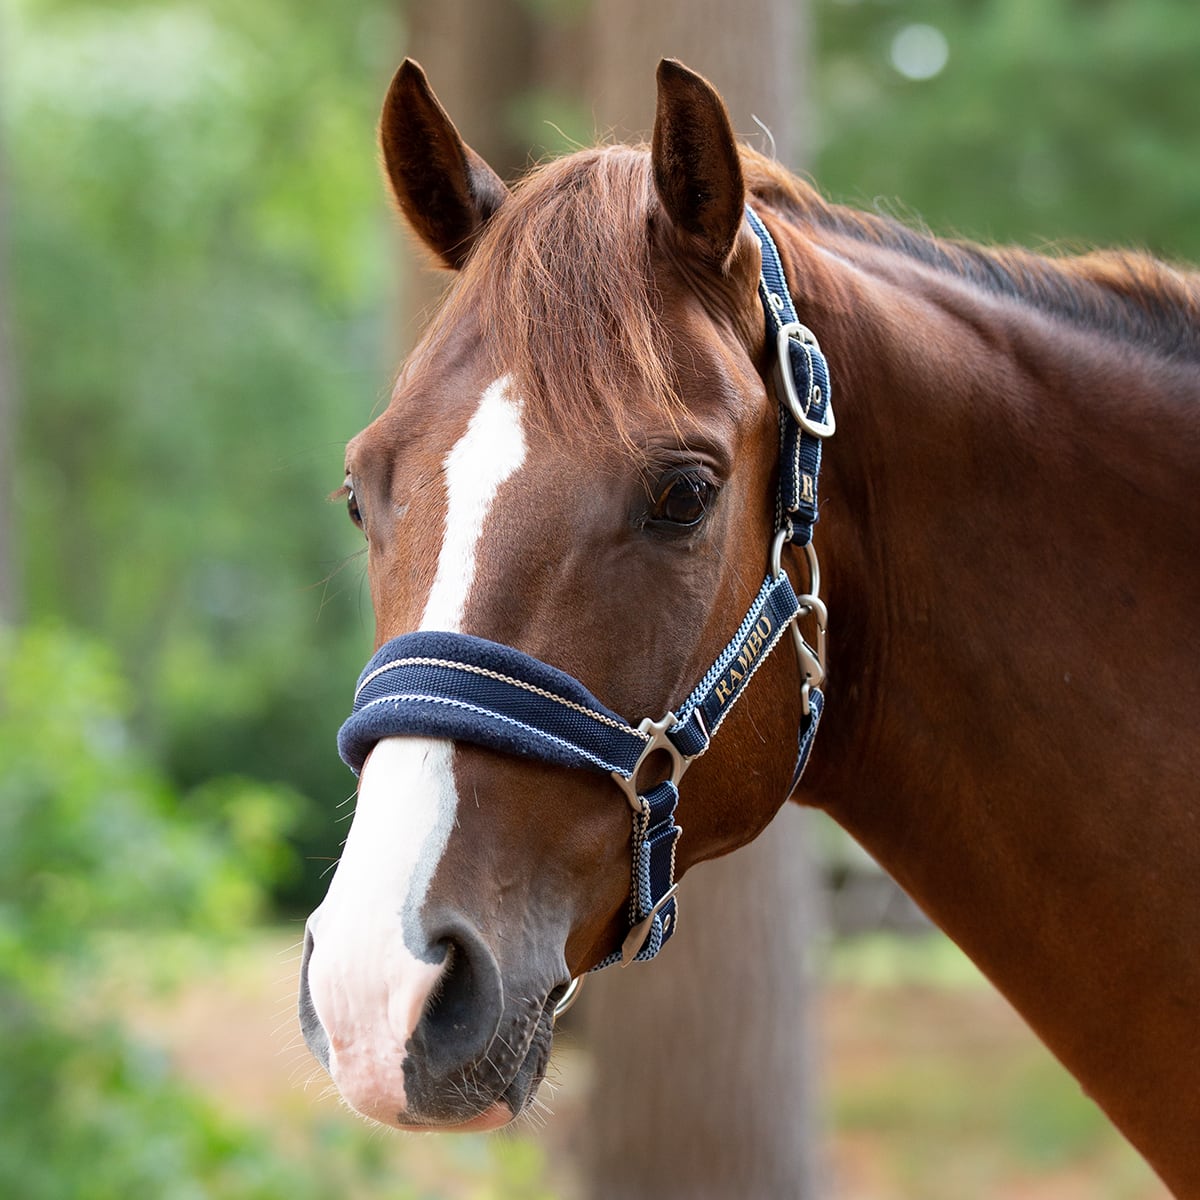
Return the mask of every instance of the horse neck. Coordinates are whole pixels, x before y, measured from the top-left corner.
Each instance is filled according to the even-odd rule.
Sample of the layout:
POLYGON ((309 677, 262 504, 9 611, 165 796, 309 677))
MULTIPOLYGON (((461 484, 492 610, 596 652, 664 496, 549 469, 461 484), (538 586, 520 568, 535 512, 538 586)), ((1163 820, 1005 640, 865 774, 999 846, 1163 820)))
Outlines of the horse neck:
POLYGON ((826 449, 818 546, 827 565, 831 635, 829 705, 808 785, 810 797, 850 830, 986 972, 1172 1186, 1200 1196, 1200 1156, 1192 1144, 1200 1113, 1200 1055, 1190 1028, 1200 992, 1200 907, 1188 902, 1200 873, 1194 781, 1200 769, 1194 715, 1200 708, 1200 649, 1193 615, 1200 582, 1194 542, 1197 376, 1150 354, 877 249, 843 244, 824 251, 792 246, 814 286, 804 306, 834 369, 839 432, 826 449), (1164 1119, 1160 1095, 1182 1098, 1164 1119))

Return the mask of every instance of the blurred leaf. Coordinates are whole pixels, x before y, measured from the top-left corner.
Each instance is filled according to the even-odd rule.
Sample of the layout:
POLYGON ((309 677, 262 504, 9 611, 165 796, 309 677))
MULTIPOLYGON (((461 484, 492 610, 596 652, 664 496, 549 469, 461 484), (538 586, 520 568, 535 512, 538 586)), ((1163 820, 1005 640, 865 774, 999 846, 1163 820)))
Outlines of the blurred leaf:
POLYGON ((331 844, 333 808, 350 780, 333 751, 333 736, 368 642, 359 563, 338 572, 362 542, 324 497, 341 478, 342 444, 368 417, 386 379, 385 325, 392 274, 380 249, 390 219, 376 165, 375 115, 398 40, 390 7, 361 0, 296 10, 280 2, 80 3, 16 0, 10 22, 14 47, 4 113, 10 170, 14 339, 23 382, 17 481, 29 611, 103 634, 132 675, 131 709, 146 743, 184 789, 230 771, 289 789, 302 820, 295 836, 331 844))
POLYGON ((0 1075, 0 1194, 30 1200, 74 1200, 212 1196, 251 1200, 327 1195, 314 1176, 286 1165, 261 1138, 222 1118, 172 1080, 162 1055, 139 1045, 95 1011, 102 964, 100 933, 116 929, 147 935, 156 928, 193 928, 207 934, 244 927, 263 902, 263 882, 277 866, 287 797, 236 781, 215 782, 196 802, 197 815, 184 819, 161 775, 149 764, 130 727, 130 691, 115 669, 112 654, 93 641, 57 628, 0 631, 0 920, 0 1030, 5 1068, 0 1075))
POLYGON ((856 205, 917 213, 933 230, 993 241, 1019 240, 1036 248, 1055 243, 1131 245, 1171 258, 1200 261, 1200 227, 1197 222, 1200 170, 1194 114, 1200 101, 1200 26, 1191 0, 1148 0, 1135 6, 1111 0, 909 0, 818 0, 816 72, 818 145, 816 176, 825 190, 856 205), (906 78, 896 67, 893 52, 898 37, 917 26, 933 29, 946 41, 946 65, 927 79, 906 78))

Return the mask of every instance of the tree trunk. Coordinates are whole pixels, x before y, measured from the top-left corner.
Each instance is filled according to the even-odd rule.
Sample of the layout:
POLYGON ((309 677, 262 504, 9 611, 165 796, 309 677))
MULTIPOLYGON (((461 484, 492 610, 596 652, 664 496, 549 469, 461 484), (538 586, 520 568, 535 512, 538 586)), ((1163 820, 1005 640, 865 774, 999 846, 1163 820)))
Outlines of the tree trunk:
MULTIPOLYGON (((538 41, 529 5, 521 0, 440 0, 406 5, 408 39, 403 52, 422 64, 439 98, 466 141, 509 183, 518 177, 529 162, 529 148, 513 118, 514 104, 535 82, 538 41)), ((452 276, 443 270, 432 268, 433 256, 421 249, 405 258, 400 304, 402 352, 411 348, 452 276)))
POLYGON ((589 50, 585 84, 600 128, 613 129, 619 138, 649 134, 654 114, 655 70, 660 57, 675 57, 707 77, 725 97, 736 134, 760 147, 764 138, 753 117, 767 124, 775 138, 775 157, 793 169, 800 162, 799 113, 807 72, 805 5, 794 0, 654 0, 595 0, 590 9, 585 44, 589 50))
MULTIPOLYGON (((597 1200, 776 1200, 819 1196, 821 1172, 815 1150, 816 1113, 807 954, 821 909, 800 813, 790 806, 753 845, 718 863, 702 865, 681 889, 681 930, 655 963, 607 972, 591 982, 580 1004, 585 1041, 593 1062, 593 1089, 580 1139, 584 1194, 597 1200)), ((528 0, 444 0, 410 7, 408 53, 419 59, 463 135, 502 175, 512 178, 527 162, 529 130, 517 134, 515 101, 534 88, 573 101, 592 113, 598 133, 625 139, 648 135, 655 110, 655 67, 660 56, 674 56, 708 76, 725 95, 737 133, 794 168, 800 160, 798 113, 806 63, 805 6, 788 0, 603 0, 548 9, 536 23, 528 0)), ((409 332, 434 295, 437 277, 409 275, 405 306, 409 332)))
POLYGON ((593 1058, 594 1083, 585 1132, 587 1197, 633 1200, 773 1200, 818 1197, 823 1172, 816 1149, 818 1120, 810 1016, 814 995, 807 960, 821 905, 808 855, 804 814, 792 805, 752 845, 725 859, 696 868, 681 889, 679 932, 657 960, 594 980, 583 998, 585 1042, 593 1058))
MULTIPOLYGON (((782 814, 755 844, 719 862, 699 867, 681 888, 679 933, 657 961, 596 979, 583 998, 585 1039, 594 1060, 594 1091, 588 1115, 586 1189, 595 1200, 729 1200, 772 1200, 819 1196, 822 1172, 816 1150, 817 1113, 808 957, 820 910, 802 814, 793 809, 782 814)), ((798 166, 798 127, 806 58, 802 7, 773 0, 608 0, 591 8, 585 44, 591 49, 586 77, 598 124, 622 137, 649 133, 654 112, 654 70, 660 56, 676 57, 708 77, 723 93, 737 134, 792 167, 798 166), (756 125, 755 116, 768 127, 775 143, 756 125)))

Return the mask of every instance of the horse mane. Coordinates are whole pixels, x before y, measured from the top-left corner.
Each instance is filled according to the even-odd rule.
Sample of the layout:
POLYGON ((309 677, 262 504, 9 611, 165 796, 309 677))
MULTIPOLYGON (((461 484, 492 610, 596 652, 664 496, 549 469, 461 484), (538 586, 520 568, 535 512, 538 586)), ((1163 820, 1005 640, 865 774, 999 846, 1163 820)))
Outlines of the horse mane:
MULTIPOLYGON (((619 145, 597 146, 539 165, 516 185, 514 199, 495 213, 431 330, 431 337, 447 336, 470 307, 497 372, 508 372, 519 383, 528 418, 557 430, 592 436, 604 431, 636 449, 637 416, 653 410, 673 424, 682 411, 650 255, 649 222, 657 208, 647 147, 619 145)), ((999 296, 1011 297, 1059 319, 1162 355, 1200 361, 1200 276, 1177 270, 1144 254, 1105 251, 1063 258, 936 237, 891 218, 829 203, 813 187, 753 149, 741 147, 748 194, 811 228, 901 254, 999 296)))
POLYGON ((1175 268, 1144 253, 1105 250, 1073 255, 1045 254, 1014 247, 989 247, 965 240, 940 238, 891 217, 826 202, 814 188, 755 151, 743 149, 743 163, 749 190, 806 223, 864 244, 896 252, 968 282, 993 295, 1013 298, 1071 324, 1170 357, 1200 360, 1200 274, 1175 268))

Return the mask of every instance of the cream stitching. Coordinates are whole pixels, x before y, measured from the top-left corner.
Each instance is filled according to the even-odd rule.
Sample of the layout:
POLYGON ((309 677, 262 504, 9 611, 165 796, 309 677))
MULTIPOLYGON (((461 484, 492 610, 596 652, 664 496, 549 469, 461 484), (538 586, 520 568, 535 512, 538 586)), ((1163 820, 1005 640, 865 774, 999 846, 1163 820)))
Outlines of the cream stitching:
POLYGON ((622 768, 592 753, 581 746, 516 719, 467 702, 440 696, 415 693, 381 696, 364 704, 362 711, 379 704, 389 703, 424 702, 449 706, 476 713, 518 728, 524 729, 543 739, 557 744, 590 761, 601 768, 620 775, 625 778, 629 777, 622 768))
POLYGON ((378 676, 391 669, 406 666, 431 666, 464 671, 509 684, 560 704, 621 732, 632 734, 647 742, 651 739, 649 735, 630 726, 522 680, 470 664, 434 658, 415 657, 390 661, 371 672, 361 683, 355 694, 356 702, 363 689, 378 676))

